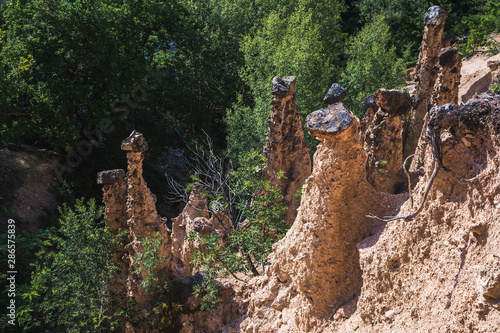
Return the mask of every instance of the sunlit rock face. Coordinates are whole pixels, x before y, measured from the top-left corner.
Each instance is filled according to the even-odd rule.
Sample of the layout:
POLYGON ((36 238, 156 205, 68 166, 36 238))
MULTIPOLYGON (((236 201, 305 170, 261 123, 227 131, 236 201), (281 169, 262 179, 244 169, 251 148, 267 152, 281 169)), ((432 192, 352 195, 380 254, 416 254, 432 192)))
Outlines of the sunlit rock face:
POLYGON ((292 224, 295 219, 300 202, 300 196, 296 195, 303 185, 308 176, 311 174, 311 163, 309 154, 310 146, 305 142, 302 126, 301 117, 295 105, 296 93, 296 79, 293 75, 288 77, 274 77, 271 92, 274 96, 270 113, 269 126, 264 149, 264 155, 267 159, 267 164, 266 177, 270 180, 272 184, 278 186, 282 192, 284 203, 288 208, 285 218, 288 224, 292 224), (284 177, 278 178, 278 172, 283 171, 284 177))
POLYGON ((314 156, 313 171, 303 188, 302 202, 295 221, 285 237, 273 246, 273 253, 269 256, 270 265, 264 276, 252 280, 250 287, 251 296, 246 319, 241 326, 244 332, 265 332, 266 327, 272 327, 278 332, 320 332, 322 326, 342 305, 351 301, 358 296, 362 285, 361 272, 356 244, 372 232, 377 223, 365 217, 368 212, 382 211, 386 214, 391 211, 392 197, 388 195, 379 195, 367 181, 365 165, 366 156, 362 148, 359 136, 359 119, 341 103, 334 103, 328 107, 311 113, 306 120, 306 128, 321 141, 314 156))
POLYGON ((416 87, 413 99, 413 106, 408 115, 408 121, 406 122, 404 140, 404 149, 403 156, 405 157, 414 153, 425 121, 424 119, 431 107, 430 101, 433 95, 435 83, 439 73, 439 67, 435 66, 439 61, 439 54, 443 46, 443 34, 447 13, 438 6, 433 6, 427 10, 424 16, 424 21, 425 25, 422 42, 416 69, 416 87))

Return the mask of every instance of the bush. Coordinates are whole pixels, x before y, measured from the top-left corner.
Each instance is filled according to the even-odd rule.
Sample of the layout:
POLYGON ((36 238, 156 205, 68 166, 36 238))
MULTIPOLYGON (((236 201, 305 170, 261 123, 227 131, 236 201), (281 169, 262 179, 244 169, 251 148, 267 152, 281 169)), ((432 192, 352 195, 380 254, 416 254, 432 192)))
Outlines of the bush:
POLYGON ((111 307, 112 297, 108 291, 107 284, 114 271, 108 262, 115 249, 117 241, 102 220, 103 208, 96 205, 95 200, 90 200, 86 203, 81 199, 76 202, 74 210, 65 205, 59 209, 61 214, 59 231, 50 233, 44 242, 42 248, 37 254, 38 259, 33 265, 33 271, 29 290, 24 293, 22 297, 29 300, 29 306, 18 318, 20 326, 26 331, 46 332, 53 331, 76 332, 106 332, 114 330, 117 326, 118 314, 113 315, 111 307))

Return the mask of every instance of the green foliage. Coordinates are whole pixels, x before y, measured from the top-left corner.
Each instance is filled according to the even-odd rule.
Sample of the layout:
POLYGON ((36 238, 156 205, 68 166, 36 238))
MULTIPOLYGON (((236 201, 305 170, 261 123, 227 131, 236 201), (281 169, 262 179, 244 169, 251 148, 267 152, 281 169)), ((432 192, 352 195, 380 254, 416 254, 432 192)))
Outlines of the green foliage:
POLYGON ((160 272, 157 272, 156 267, 162 264, 166 261, 166 258, 159 255, 159 248, 163 241, 161 236, 158 231, 150 238, 145 238, 140 241, 144 251, 138 254, 134 262, 137 266, 134 272, 137 274, 146 273, 146 278, 142 278, 140 284, 144 290, 151 294, 156 291, 155 285, 159 278, 160 272))
MULTIPOLYGON (((13 0, 4 5, 1 48, 1 63, 2 73, 0 83, 4 98, 0 99, 0 107, 8 112, 2 116, 2 126, 0 130, 4 139, 39 144, 63 151, 69 146, 75 148, 77 142, 84 138, 84 131, 90 131, 101 127, 100 121, 105 117, 111 118, 115 125, 122 124, 127 115, 122 112, 113 112, 112 106, 124 107, 113 102, 125 96, 143 93, 133 89, 145 84, 149 68, 153 64, 151 57, 155 51, 171 47, 166 41, 175 29, 177 11, 175 1, 123 1, 118 0, 96 1, 29 1, 13 0)), ((132 120, 137 122, 137 118, 146 113, 151 117, 148 104, 154 101, 155 91, 148 91, 147 102, 139 103, 132 97, 128 108, 137 103, 132 120)))
POLYGON ((368 24, 359 32, 349 40, 346 52, 348 56, 348 60, 347 65, 342 76, 342 82, 349 94, 343 102, 360 118, 364 113, 365 108, 363 104, 364 99, 380 88, 392 89, 401 86, 404 82, 404 65, 402 60, 395 55, 395 47, 390 45, 391 40, 391 36, 388 25, 386 24, 383 16, 378 16, 372 22, 368 24))
MULTIPOLYGON (((32 270, 31 265, 36 258, 36 251, 45 244, 50 245, 46 240, 50 233, 47 229, 36 233, 26 234, 16 233, 14 241, 15 241, 15 265, 17 273, 16 276, 16 306, 17 320, 28 312, 32 311, 30 304, 30 298, 34 295, 29 293, 30 287, 31 272, 32 270)), ((2 286, 0 296, 0 306, 5 309, 9 304, 10 299, 8 295, 9 286, 7 282, 7 276, 6 272, 10 271, 7 260, 2 260, 0 265, 2 286)), ((8 248, 8 235, 6 227, 0 235, 0 255, 6 259, 9 253, 8 248)), ((0 330, 3 332, 17 332, 16 328, 6 322, 11 318, 3 315, 0 319, 0 330)))
POLYGON ((469 16, 462 21, 468 28, 470 33, 468 37, 466 45, 460 45, 460 50, 464 55, 469 56, 479 47, 484 46, 490 46, 498 50, 499 46, 498 43, 488 42, 486 37, 491 33, 500 31, 500 0, 490 0, 482 7, 482 11, 477 14, 469 16))
POLYGON ((461 35, 467 32, 467 26, 462 23, 463 18, 477 13, 487 0, 463 0, 457 1, 443 0, 356 0, 355 4, 360 13, 361 23, 370 23, 377 15, 385 15, 387 22, 390 26, 397 55, 404 58, 406 66, 411 66, 416 63, 418 56, 418 47, 420 46, 422 38, 422 32, 424 27, 423 18, 424 14, 429 7, 437 5, 447 11, 448 17, 445 27, 445 33, 457 35, 461 35))
POLYGON ((267 264, 267 256, 271 250, 271 245, 286 233, 287 227, 283 218, 286 208, 282 203, 281 191, 270 184, 270 182, 262 179, 262 173, 266 164, 266 159, 255 152, 249 152, 241 157, 239 170, 229 171, 229 184, 226 188, 226 194, 215 194, 220 192, 205 188, 204 194, 208 201, 214 220, 218 219, 220 223, 215 230, 207 235, 203 235, 192 232, 188 239, 199 244, 198 249, 194 251, 192 259, 194 267, 204 272, 204 279, 202 284, 194 287, 194 294, 198 296, 202 295, 202 310, 212 310, 218 299, 218 286, 215 279, 226 274, 231 274, 236 277, 236 273, 259 275, 258 268, 267 264), (226 198, 232 198, 229 202, 226 198), (230 220, 229 224, 224 222, 230 220))
POLYGON ((23 292, 22 298, 28 301, 28 306, 18 314, 19 325, 26 331, 44 332, 49 331, 82 332, 107 332, 117 327, 118 316, 110 314, 112 297, 107 288, 107 283, 115 270, 108 262, 115 248, 117 241, 106 226, 104 227, 102 219, 103 208, 97 207, 95 201, 90 199, 86 204, 82 198, 76 202, 74 210, 65 205, 60 208, 60 227, 58 232, 50 232, 37 254, 38 259, 33 265, 33 271, 29 288, 23 292))
POLYGON ((178 317, 182 310, 182 306, 180 304, 172 302, 162 302, 153 308, 151 314, 148 318, 148 325, 150 329, 163 330, 173 329, 177 328, 177 323, 178 317))
POLYGON ((293 75, 297 77, 297 106, 301 115, 305 116, 322 105, 322 98, 338 71, 338 61, 341 56, 343 37, 340 26, 340 15, 344 9, 343 1, 309 1, 303 0, 290 7, 289 12, 272 11, 262 22, 261 27, 253 34, 247 35, 242 42, 241 47, 244 54, 245 66, 241 73, 243 79, 249 88, 252 98, 249 102, 242 98, 227 112, 228 146, 237 154, 254 149, 261 149, 265 136, 269 111, 271 81, 274 76, 286 76, 293 75))
POLYGON ((500 84, 498 85, 492 85, 491 88, 492 91, 497 94, 500 94, 500 84))

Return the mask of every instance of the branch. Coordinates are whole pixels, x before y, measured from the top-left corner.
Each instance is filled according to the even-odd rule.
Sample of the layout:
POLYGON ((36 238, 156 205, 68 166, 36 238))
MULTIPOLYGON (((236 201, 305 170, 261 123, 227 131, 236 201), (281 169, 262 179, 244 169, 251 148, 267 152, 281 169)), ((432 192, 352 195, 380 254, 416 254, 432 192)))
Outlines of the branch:
POLYGON ((431 142, 434 161, 434 169, 426 187, 422 200, 419 206, 415 212, 406 216, 400 216, 388 217, 380 218, 372 214, 366 215, 366 217, 376 219, 382 222, 389 222, 395 220, 403 219, 406 221, 413 219, 421 210, 426 199, 433 182, 437 174, 439 167, 449 170, 443 166, 440 155, 440 135, 438 126, 432 126, 432 118, 427 125, 427 130, 431 137, 431 142))
POLYGON ((411 178, 407 169, 406 166, 408 159, 414 156, 416 154, 412 154, 407 157, 403 163, 403 169, 407 177, 408 181, 408 187, 409 197, 411 201, 411 206, 413 209, 413 204, 412 189, 411 178))
POLYGON ((436 160, 434 164, 434 169, 425 190, 424 195, 421 202, 419 206, 415 212, 411 214, 406 216, 402 216, 388 217, 380 218, 372 214, 366 215, 366 217, 373 218, 383 222, 387 222, 400 219, 405 219, 403 220, 408 221, 414 218, 420 211, 423 207, 423 205, 426 199, 433 182, 439 168, 439 164, 436 160))

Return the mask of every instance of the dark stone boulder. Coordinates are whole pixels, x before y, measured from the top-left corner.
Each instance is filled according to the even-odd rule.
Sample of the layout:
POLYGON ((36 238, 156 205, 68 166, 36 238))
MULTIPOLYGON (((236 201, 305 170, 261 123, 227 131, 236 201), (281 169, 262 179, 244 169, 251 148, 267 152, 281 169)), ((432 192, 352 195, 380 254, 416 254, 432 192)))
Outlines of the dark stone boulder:
POLYGON ((328 107, 313 112, 307 116, 305 126, 313 136, 324 135, 334 135, 342 132, 350 127, 353 123, 355 118, 354 114, 341 103, 337 103, 328 107))
POLYGON ((295 87, 296 77, 294 76, 287 76, 285 77, 274 77, 272 83, 271 94, 277 96, 286 96, 286 95, 295 93, 295 87))
POLYGON ((347 96, 347 91, 341 86, 337 83, 333 83, 324 98, 324 102, 327 104, 332 104, 340 102, 343 99, 347 96))
POLYGON ((447 12, 442 9, 438 6, 431 6, 424 15, 424 24, 427 25, 434 25, 443 24, 448 16, 447 12))
POLYGON ((376 104, 383 110, 388 113, 393 114, 406 114, 410 109, 412 105, 411 97, 407 91, 401 90, 394 90, 380 89, 376 91, 373 97, 376 104))
POLYGON ((121 149, 127 151, 141 152, 146 151, 148 150, 148 146, 147 142, 141 133, 138 133, 140 132, 134 130, 129 137, 124 140, 121 145, 121 149))

